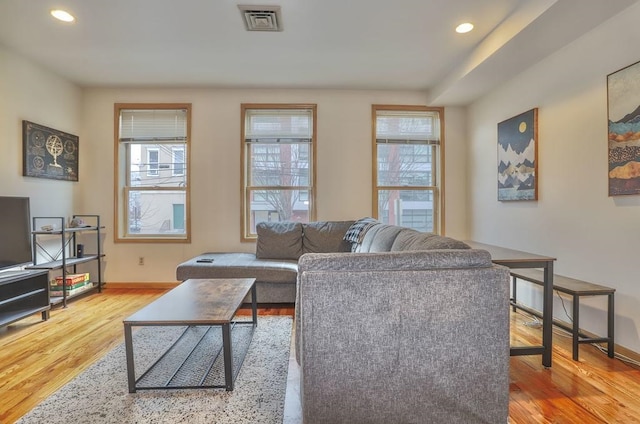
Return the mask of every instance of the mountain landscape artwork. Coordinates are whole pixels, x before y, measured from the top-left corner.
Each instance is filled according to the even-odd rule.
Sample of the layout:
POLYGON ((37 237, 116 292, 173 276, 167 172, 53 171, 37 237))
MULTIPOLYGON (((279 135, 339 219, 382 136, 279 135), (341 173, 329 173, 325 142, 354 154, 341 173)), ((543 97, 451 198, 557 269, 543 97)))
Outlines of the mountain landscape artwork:
POLYGON ((607 76, 608 100, 608 168, 609 196, 640 194, 640 62, 638 62, 607 76))
POLYGON ((504 121, 498 124, 498 201, 522 200, 537 200, 537 151, 536 147, 537 139, 537 107, 528 111, 504 121))

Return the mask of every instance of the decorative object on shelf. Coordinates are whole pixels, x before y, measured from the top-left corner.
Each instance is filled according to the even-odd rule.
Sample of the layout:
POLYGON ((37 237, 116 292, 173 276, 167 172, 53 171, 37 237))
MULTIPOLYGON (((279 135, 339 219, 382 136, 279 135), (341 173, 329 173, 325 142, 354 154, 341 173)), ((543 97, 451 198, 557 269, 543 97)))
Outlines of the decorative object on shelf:
POLYGON ((607 76, 608 108, 608 178, 609 196, 640 194, 640 62, 636 62, 607 76))
POLYGON ((498 201, 525 200, 537 200, 538 190, 537 142, 538 138, 537 127, 538 108, 535 108, 499 123, 498 124, 498 201))
POLYGON ((71 181, 78 181, 78 136, 73 135, 24 120, 23 121, 23 175, 26 176, 71 181))
POLYGON ((82 258, 84 253, 84 245, 82 244, 77 244, 76 249, 76 257, 78 258, 82 258))
POLYGON ((68 227, 72 228, 85 227, 87 226, 84 220, 80 218, 74 218, 69 221, 68 227))

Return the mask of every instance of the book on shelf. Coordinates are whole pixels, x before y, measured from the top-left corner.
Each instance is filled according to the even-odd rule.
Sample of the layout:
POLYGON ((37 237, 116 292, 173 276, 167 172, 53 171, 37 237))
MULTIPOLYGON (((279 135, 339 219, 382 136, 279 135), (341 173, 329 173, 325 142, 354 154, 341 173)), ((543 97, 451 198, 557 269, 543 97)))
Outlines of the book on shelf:
MULTIPOLYGON (((69 289, 69 287, 66 291, 66 295, 69 296, 85 291, 93 287, 93 284, 89 282, 86 283, 76 288, 69 289)), ((59 288, 55 290, 50 290, 50 296, 53 297, 62 297, 63 295, 62 287, 59 288)))
MULTIPOLYGON (((70 285, 65 285, 67 291, 78 288, 83 287, 89 283, 90 282, 84 281, 82 282, 70 285)), ((61 292, 63 287, 62 285, 51 285, 50 287, 50 291, 59 291, 61 292)))
MULTIPOLYGON (((67 287, 80 284, 82 283, 83 285, 90 280, 89 273, 83 273, 79 274, 66 274, 64 285, 68 286, 67 287)), ((51 281, 51 287, 62 287, 63 283, 63 279, 62 276, 59 276, 54 279, 56 280, 51 281)))

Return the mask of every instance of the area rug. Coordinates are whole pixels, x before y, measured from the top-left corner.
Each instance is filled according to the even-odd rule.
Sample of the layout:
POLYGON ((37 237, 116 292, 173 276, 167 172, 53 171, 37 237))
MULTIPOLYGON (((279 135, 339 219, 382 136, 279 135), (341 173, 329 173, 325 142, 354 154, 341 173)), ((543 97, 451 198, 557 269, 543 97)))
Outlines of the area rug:
MULTIPOLYGON (((263 423, 282 423, 292 324, 292 318, 288 316, 260 316, 247 353, 237 377, 233 392, 222 389, 182 389, 144 390, 129 394, 124 343, 118 346, 70 382, 17 421, 21 424, 40 423, 211 423, 222 424, 263 423)), ((153 362, 183 331, 185 327, 143 327, 134 332, 133 340, 137 376, 153 362)))

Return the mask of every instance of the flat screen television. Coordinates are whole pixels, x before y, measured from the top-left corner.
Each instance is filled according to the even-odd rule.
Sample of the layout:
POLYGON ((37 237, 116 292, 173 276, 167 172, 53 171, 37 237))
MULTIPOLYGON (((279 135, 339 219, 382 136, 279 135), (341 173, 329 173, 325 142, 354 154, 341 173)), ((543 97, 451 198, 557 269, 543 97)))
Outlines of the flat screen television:
POLYGON ((0 270, 20 266, 32 262, 31 236, 30 209, 30 202, 28 197, 16 197, 0 196, 0 270))

